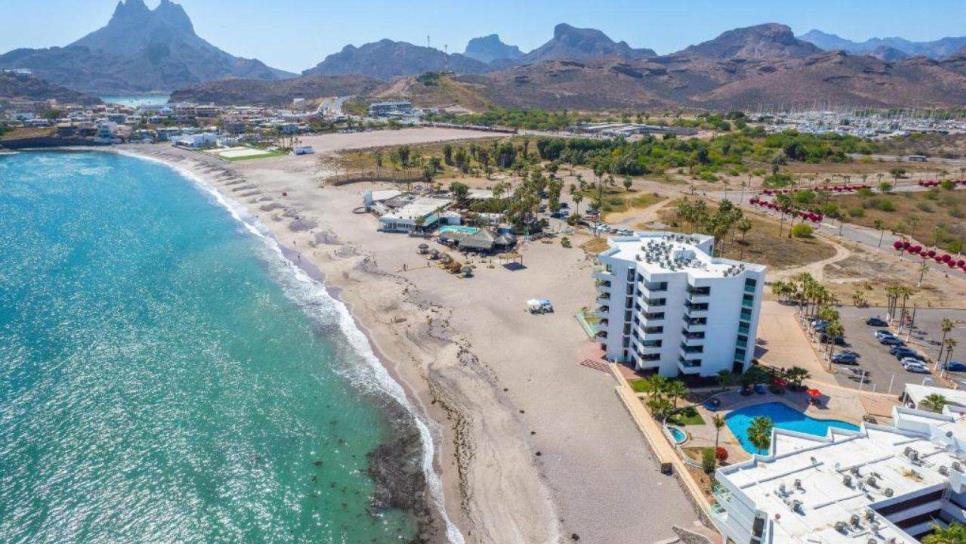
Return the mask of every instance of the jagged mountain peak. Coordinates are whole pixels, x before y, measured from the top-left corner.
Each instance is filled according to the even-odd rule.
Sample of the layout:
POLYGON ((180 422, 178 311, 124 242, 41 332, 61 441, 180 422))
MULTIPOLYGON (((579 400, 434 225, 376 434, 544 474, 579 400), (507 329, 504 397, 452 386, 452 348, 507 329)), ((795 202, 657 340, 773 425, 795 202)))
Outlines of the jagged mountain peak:
POLYGON ((468 43, 465 49, 464 55, 482 62, 490 63, 497 60, 514 60, 523 56, 522 52, 517 46, 504 43, 500 38, 498 34, 491 34, 486 36, 471 39, 468 43))
POLYGON ((180 5, 170 0, 162 0, 153 11, 141 0, 124 0, 118 3, 108 24, 63 48, 13 51, 0 56, 0 68, 27 68, 45 79, 80 91, 105 94, 170 90, 207 81, 231 77, 243 77, 266 80, 283 78, 292 75, 271 68, 256 60, 235 57, 207 42, 196 34, 189 16, 180 5))
POLYGON ((548 60, 584 60, 593 58, 614 57, 626 59, 646 58, 656 56, 655 51, 648 49, 633 49, 625 41, 615 42, 600 30, 591 28, 578 28, 565 23, 559 23, 554 28, 553 38, 538 48, 532 51, 521 59, 525 62, 533 63, 548 60))

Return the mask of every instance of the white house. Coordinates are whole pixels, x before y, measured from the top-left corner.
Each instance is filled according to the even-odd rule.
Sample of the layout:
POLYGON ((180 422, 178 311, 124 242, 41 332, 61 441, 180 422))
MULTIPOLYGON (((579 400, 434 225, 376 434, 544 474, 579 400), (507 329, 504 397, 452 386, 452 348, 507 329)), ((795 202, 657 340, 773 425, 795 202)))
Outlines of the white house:
POLYGON ((727 542, 742 544, 780 543, 883 544, 916 543, 936 526, 966 522, 966 420, 962 414, 947 410, 942 414, 895 407, 892 413, 893 425, 864 424, 858 431, 830 428, 824 437, 777 429, 773 430, 769 454, 717 469, 715 497, 718 505, 711 519, 727 542))
POLYGON ((594 274, 598 286, 597 313, 599 318, 598 339, 609 360, 631 364, 637 371, 651 371, 670 377, 681 375, 716 376, 722 369, 740 373, 751 363, 754 353, 760 306, 765 276, 765 266, 712 257, 714 240, 711 236, 644 231, 633 236, 609 238, 609 249, 597 256, 602 268, 594 274))
POLYGON ((218 139, 217 134, 213 133, 199 133, 197 134, 189 134, 181 136, 175 140, 174 145, 191 148, 200 148, 216 144, 218 139))
POLYGON ((453 203, 450 199, 430 197, 421 197, 414 200, 381 216, 379 220, 379 230, 387 232, 411 232, 421 230, 431 230, 436 227, 444 210, 453 203))

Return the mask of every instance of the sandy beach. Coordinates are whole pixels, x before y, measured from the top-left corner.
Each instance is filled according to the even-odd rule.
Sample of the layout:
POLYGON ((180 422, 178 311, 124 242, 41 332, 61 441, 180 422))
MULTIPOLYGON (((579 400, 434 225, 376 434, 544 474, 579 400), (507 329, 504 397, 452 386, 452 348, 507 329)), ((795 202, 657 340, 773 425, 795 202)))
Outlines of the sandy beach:
MULTIPOLYGON (((522 248, 524 268, 510 271, 499 259, 470 258, 475 277, 465 280, 430 265, 416 252, 421 239, 377 232, 376 217, 354 212, 361 204, 361 195, 372 183, 323 188, 320 156, 280 157, 231 163, 166 145, 126 147, 124 151, 161 160, 194 174, 257 217, 298 262, 319 268, 328 289, 346 303, 360 327, 365 331, 382 361, 429 423, 436 447, 435 468, 441 477, 447 514, 468 542, 491 543, 608 542, 652 542, 672 537, 671 525, 689 526, 698 517, 675 480, 661 475, 643 439, 615 395, 612 376, 577 364, 594 350, 573 314, 595 298, 589 260, 580 249, 533 242, 522 248), (524 310, 525 300, 538 296, 554 300, 555 314, 532 316, 524 310)), ((406 143, 452 139, 455 134, 404 134, 406 143)))

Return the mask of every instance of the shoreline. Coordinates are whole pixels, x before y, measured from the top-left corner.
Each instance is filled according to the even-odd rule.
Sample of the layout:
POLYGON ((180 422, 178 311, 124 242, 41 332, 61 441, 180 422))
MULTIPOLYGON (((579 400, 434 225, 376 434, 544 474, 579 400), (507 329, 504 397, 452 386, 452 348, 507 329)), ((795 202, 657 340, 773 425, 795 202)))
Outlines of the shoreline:
MULTIPOLYGON (((125 149, 85 148, 67 148, 68 150, 110 152, 164 165, 196 185, 210 196, 254 236, 263 240, 294 270, 306 276, 300 280, 315 283, 334 303, 340 315, 340 330, 361 359, 368 360, 374 372, 386 372, 389 382, 381 380, 376 389, 389 400, 394 402, 412 419, 411 423, 419 433, 425 480, 432 500, 433 518, 443 523, 447 543, 461 544, 465 542, 462 535, 450 520, 443 505, 442 485, 435 467, 435 449, 431 433, 419 410, 409 402, 410 393, 399 376, 394 375, 385 363, 385 357, 373 340, 368 328, 356 320, 349 305, 340 296, 340 289, 328 285, 323 271, 309 260, 304 261, 295 258, 299 253, 295 248, 286 245, 242 203, 235 201, 221 191, 217 185, 198 172, 152 155, 139 153, 125 149), (362 334, 362 339, 352 337, 356 331, 362 334), (401 390, 393 391, 392 385, 397 385, 401 390)), ((399 415, 390 413, 395 409, 387 409, 384 414, 388 422, 398 421, 399 415)), ((397 432, 391 441, 382 445, 387 446, 396 442, 402 433, 397 432)), ((382 487, 397 487, 381 482, 382 487)), ((418 517, 414 509, 409 509, 411 514, 418 517)))
MULTIPOLYGON (((316 282, 336 304, 342 307, 342 331, 363 358, 373 357, 373 367, 386 373, 391 383, 388 390, 383 383, 382 393, 399 403, 412 418, 422 438, 423 468, 432 503, 434 518, 445 527, 445 541, 454 544, 465 544, 465 535, 482 535, 501 532, 497 527, 488 527, 490 520, 478 519, 467 502, 467 496, 474 493, 465 480, 466 465, 474 455, 461 430, 466 415, 446 388, 414 382, 418 378, 407 373, 397 358, 389 355, 379 334, 379 323, 359 317, 371 313, 358 308, 346 296, 352 294, 350 285, 335 281, 337 276, 328 273, 312 259, 301 260, 295 239, 291 245, 279 239, 279 232, 260 219, 256 209, 237 200, 205 169, 228 169, 202 161, 192 167, 154 154, 127 149, 74 149, 83 151, 112 152, 164 164, 209 193, 255 235, 268 239, 290 265, 316 282), (463 519, 462 527, 453 522, 451 512, 458 512, 463 519), (361 342, 353 342, 352 334, 355 330, 362 335, 361 342), (456 451, 447 454, 442 451, 450 442, 456 451), (447 464, 456 465, 455 471, 444 470, 447 464), (249 222, 238 211, 245 212, 254 223, 249 222), (391 385, 397 385, 401 390, 394 394, 391 385), (436 415, 431 413, 431 407, 438 407, 436 415)), ((554 514, 549 514, 544 524, 534 524, 530 516, 517 520, 531 527, 507 525, 513 542, 537 542, 525 534, 535 531, 542 533, 539 541, 558 542, 562 540, 554 522, 554 514)), ((457 358, 469 353, 464 345, 457 345, 446 331, 436 336, 437 341, 456 349, 457 358)), ((382 278, 394 283, 399 279, 389 273, 373 267, 365 269, 368 280, 382 278)), ((472 541, 477 542, 507 541, 495 534, 472 541)), ((546 511, 553 512, 554 506, 545 493, 546 511)), ((324 236, 336 236, 330 231, 324 231, 324 236)), ((234 176, 245 177, 235 171, 234 176)))
POLYGON ((572 541, 623 542, 632 537, 650 542, 673 537, 672 525, 687 526, 698 518, 676 482, 660 474, 659 464, 621 403, 614 396, 614 377, 577 364, 596 350, 572 314, 595 298, 590 259, 580 250, 549 243, 525 243, 527 266, 515 271, 499 265, 496 258, 469 257, 475 276, 467 281, 432 266, 416 252, 417 239, 378 232, 373 216, 354 214, 364 190, 384 187, 373 183, 336 187, 321 183, 329 171, 321 159, 330 157, 284 157, 228 163, 191 151, 156 145, 94 150, 128 153, 190 172, 257 219, 297 263, 315 267, 328 295, 344 304, 359 334, 365 336, 378 365, 391 376, 428 427, 434 449, 432 472, 441 484, 443 510, 467 543, 502 542, 540 543, 572 541), (558 314, 536 318, 522 310, 522 302, 537 295, 553 298, 558 314))

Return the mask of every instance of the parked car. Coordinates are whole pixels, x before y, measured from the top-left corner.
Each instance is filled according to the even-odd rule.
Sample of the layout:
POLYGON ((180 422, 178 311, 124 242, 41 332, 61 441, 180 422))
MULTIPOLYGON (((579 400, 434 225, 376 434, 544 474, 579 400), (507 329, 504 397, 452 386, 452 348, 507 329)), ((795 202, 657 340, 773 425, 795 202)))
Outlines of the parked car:
POLYGON ((839 353, 848 354, 849 354, 853 356, 857 359, 863 357, 858 352, 851 350, 843 350, 839 353))
POLYGON ((906 344, 901 340, 894 336, 886 336, 879 339, 880 344, 886 345, 899 346, 903 346, 906 344))
POLYGON ((949 371, 958 372, 966 371, 966 363, 958 361, 951 361, 944 365, 945 370, 949 371))
POLYGON ((929 369, 923 364, 920 362, 909 362, 902 365, 907 372, 920 373, 926 374, 930 373, 929 369))
POLYGON ((837 364, 848 365, 858 365, 858 359, 855 354, 847 352, 841 352, 833 355, 832 358, 832 362, 837 364))
POLYGON ((921 354, 907 347, 903 346, 894 346, 890 351, 896 358, 901 360, 907 358, 912 358, 921 361, 925 361, 925 357, 921 354))
POLYGON ((885 327, 889 324, 884 320, 880 318, 876 317, 872 317, 867 319, 865 323, 870 326, 879 327, 885 327))
POLYGON ((884 337, 895 337, 895 335, 889 331, 887 330, 883 330, 879 329, 881 330, 875 330, 874 332, 874 336, 878 339, 880 339, 884 337))
MULTIPOLYGON (((840 346, 846 346, 845 338, 842 336, 836 336, 832 339, 834 344, 840 346)), ((826 343, 829 341, 829 337, 823 332, 820 336, 820 343, 826 343)))

